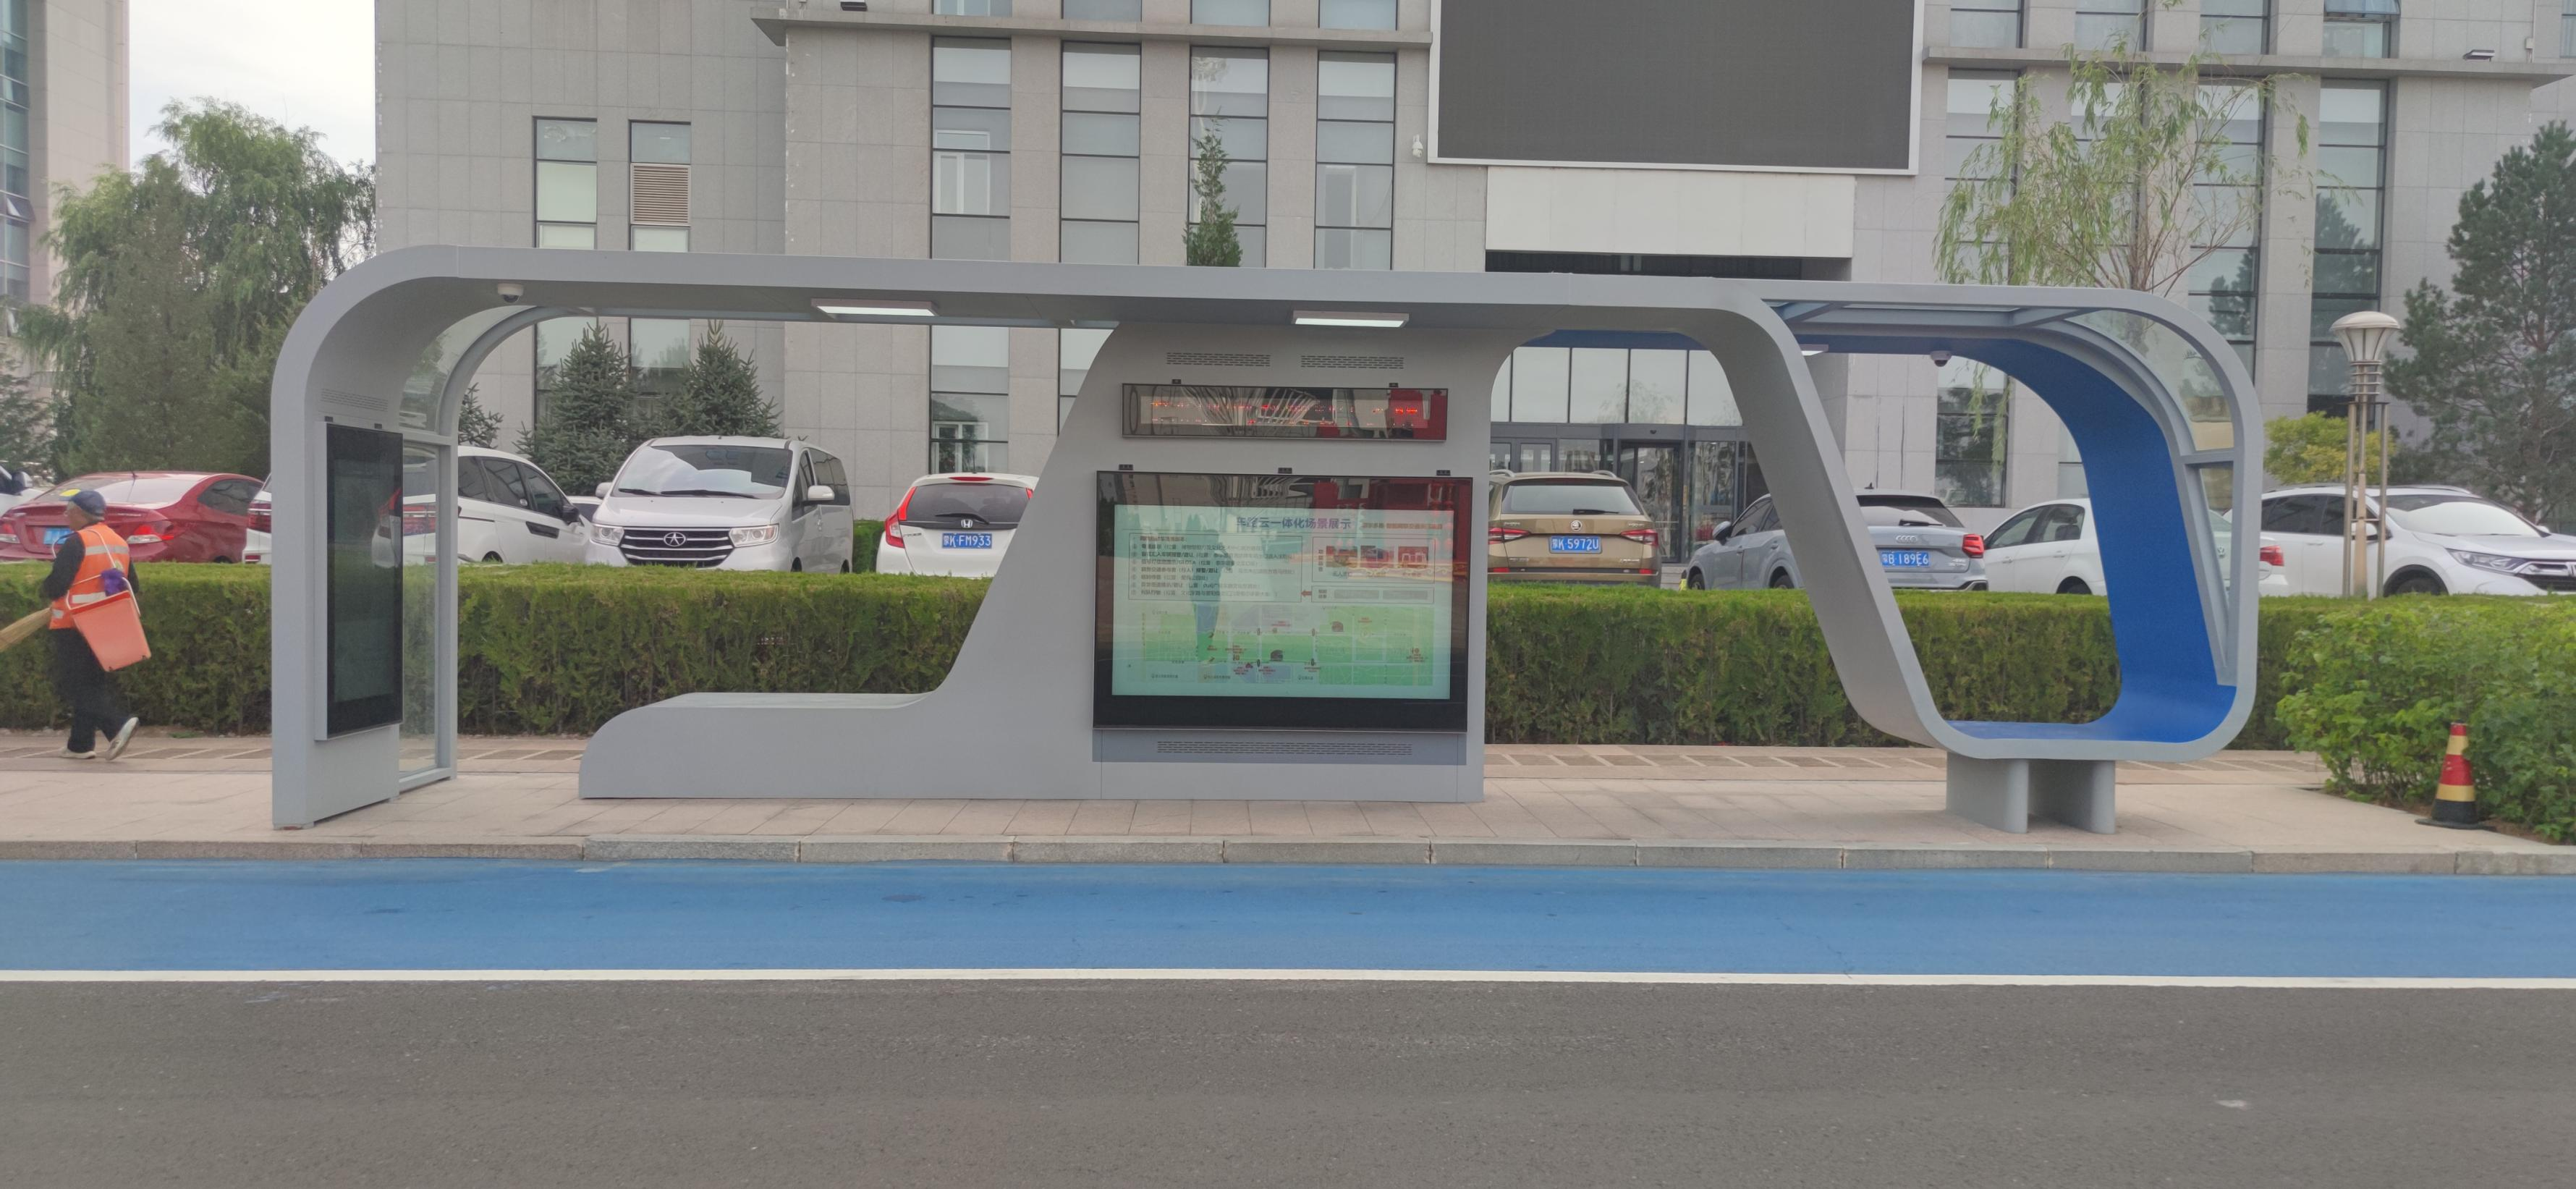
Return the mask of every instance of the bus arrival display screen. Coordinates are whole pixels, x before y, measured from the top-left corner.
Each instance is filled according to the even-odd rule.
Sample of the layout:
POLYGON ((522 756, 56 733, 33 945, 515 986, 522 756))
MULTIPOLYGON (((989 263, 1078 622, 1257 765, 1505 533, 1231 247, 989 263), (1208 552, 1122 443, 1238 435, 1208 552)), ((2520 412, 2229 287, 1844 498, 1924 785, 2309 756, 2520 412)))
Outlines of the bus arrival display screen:
POLYGON ((1100 473, 1095 721, 1100 726, 1307 729, 1464 730, 1465 716, 1469 480, 1449 478, 1321 477, 1100 473))

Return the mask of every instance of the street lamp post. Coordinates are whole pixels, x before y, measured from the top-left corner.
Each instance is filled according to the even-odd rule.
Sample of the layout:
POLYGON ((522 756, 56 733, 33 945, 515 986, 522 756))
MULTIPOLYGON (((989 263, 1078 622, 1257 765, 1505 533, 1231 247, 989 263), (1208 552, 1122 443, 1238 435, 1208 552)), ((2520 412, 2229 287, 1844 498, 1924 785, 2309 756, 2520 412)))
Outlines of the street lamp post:
POLYGON ((2346 595, 2368 597, 2384 587, 2390 445, 2387 418, 2388 403, 2382 396, 2382 373, 2387 345, 2402 323, 2381 311, 2361 311, 2336 320, 2331 329, 2346 351, 2350 362, 2350 402, 2348 410, 2344 510, 2344 571, 2346 595), (2371 433, 2378 433, 2376 495, 2372 495, 2371 433), (2370 543, 2379 542, 2374 573, 2370 543))

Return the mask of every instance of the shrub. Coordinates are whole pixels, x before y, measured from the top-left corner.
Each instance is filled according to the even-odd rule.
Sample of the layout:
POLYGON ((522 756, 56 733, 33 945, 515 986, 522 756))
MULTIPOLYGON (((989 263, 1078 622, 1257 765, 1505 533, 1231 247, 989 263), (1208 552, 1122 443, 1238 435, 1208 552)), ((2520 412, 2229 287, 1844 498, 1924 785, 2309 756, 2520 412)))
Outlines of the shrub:
MULTIPOLYGON (((120 681, 130 709, 148 723, 230 734, 256 734, 268 730, 270 691, 270 631, 267 566, 144 564, 137 568, 138 590, 154 655, 120 681)), ((0 655, 0 724, 22 728, 61 726, 69 721, 50 680, 50 642, 34 637, 0 655)), ((44 606, 39 587, 49 567, 41 563, 0 564, 0 623, 44 606)))
POLYGON ((881 544, 884 525, 884 521, 861 519, 855 522, 855 546, 852 558, 852 567, 855 572, 875 573, 877 552, 881 544))
POLYGON ((2447 597, 2344 604, 2318 617, 2291 647, 2279 715, 2292 745, 2317 751, 2329 769, 2329 790, 2390 805, 2429 798, 2435 786, 2450 723, 2470 724, 2470 759, 2479 776, 2481 800, 2491 817, 2524 824, 2556 842, 2576 837, 2576 695, 2570 694, 2570 673, 2576 673, 2576 605, 2545 599, 2447 597))

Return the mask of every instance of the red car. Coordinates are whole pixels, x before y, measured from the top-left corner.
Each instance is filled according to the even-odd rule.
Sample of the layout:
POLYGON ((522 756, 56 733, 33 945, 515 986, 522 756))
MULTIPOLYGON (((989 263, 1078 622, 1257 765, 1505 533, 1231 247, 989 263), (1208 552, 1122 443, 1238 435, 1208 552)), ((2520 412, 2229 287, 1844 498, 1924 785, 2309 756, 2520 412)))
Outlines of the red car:
POLYGON ((96 490, 107 500, 106 524, 125 538, 135 561, 188 562, 232 562, 244 560, 246 539, 252 524, 251 501, 261 490, 261 480, 243 475, 194 472, 145 471, 87 475, 61 483, 0 516, 0 560, 51 560, 57 543, 70 534, 63 515, 71 491, 96 490))

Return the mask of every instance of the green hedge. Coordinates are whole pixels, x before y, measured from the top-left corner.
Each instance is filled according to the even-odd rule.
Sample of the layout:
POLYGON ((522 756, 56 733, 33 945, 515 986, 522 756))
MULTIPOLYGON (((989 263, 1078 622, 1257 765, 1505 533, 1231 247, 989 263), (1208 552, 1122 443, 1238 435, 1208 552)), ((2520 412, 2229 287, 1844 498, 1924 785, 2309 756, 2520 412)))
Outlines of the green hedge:
MULTIPOLYGON (((133 711, 149 723, 228 734, 255 734, 267 731, 270 699, 269 610, 267 566, 209 565, 146 565, 138 569, 141 598, 154 657, 126 675, 120 684, 133 711)), ((23 728, 63 725, 67 721, 50 682, 50 645, 43 632, 0 655, 0 725, 23 728)), ((49 566, 30 562, 0 564, 0 622, 11 621, 42 605, 39 586, 49 566)))
POLYGON ((855 572, 866 573, 876 572, 876 559, 884 528, 884 521, 862 519, 855 522, 855 547, 853 555, 852 567, 855 572))
POLYGON ((2279 714, 2292 744, 2319 752, 2330 773, 2329 789, 2386 804, 2409 804, 2431 797, 2452 722, 2470 725, 2469 755, 2487 813, 2563 843, 2576 837, 2576 603, 2551 599, 2453 597, 2387 600, 2367 607, 2343 605, 2319 616, 2294 641, 2279 714))

